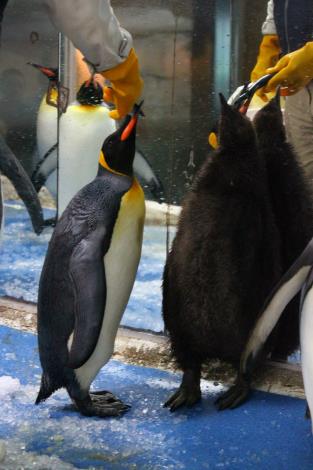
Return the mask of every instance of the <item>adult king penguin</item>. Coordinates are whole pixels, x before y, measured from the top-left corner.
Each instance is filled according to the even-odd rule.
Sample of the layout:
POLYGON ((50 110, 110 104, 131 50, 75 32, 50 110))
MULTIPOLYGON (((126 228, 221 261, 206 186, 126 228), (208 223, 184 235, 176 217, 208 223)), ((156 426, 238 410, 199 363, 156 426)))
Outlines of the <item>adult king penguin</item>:
MULTIPOLYGON (((102 88, 91 78, 82 84, 76 96, 77 100, 70 103, 66 110, 61 116, 59 122, 59 135, 62 153, 67 156, 65 160, 59 161, 59 184, 63 189, 58 195, 58 207, 60 216, 74 195, 85 185, 92 181, 97 173, 97 159, 104 139, 116 130, 116 122, 109 117, 109 108, 102 101, 102 88)), ((32 175, 32 181, 38 191, 44 182, 52 194, 56 197, 57 142, 57 114, 58 88, 58 74, 57 69, 50 68, 35 64, 31 64, 45 75, 49 80, 48 89, 40 104, 37 120, 37 146, 39 161, 32 175)))
MULTIPOLYGON (((101 86, 94 80, 86 79, 91 74, 85 70, 86 65, 77 54, 78 78, 79 83, 83 82, 79 89, 75 101, 68 106, 66 113, 62 115, 62 119, 63 153, 71 156, 73 163, 69 168, 75 173, 75 178, 69 177, 70 184, 66 184, 66 195, 60 206, 62 210, 81 187, 93 180, 97 172, 97 156, 103 142, 103 138, 116 130, 116 122, 109 117, 109 109, 102 99, 103 92, 101 86)), ((37 142, 38 162, 32 176, 33 184, 38 192, 44 184, 56 200, 57 176, 57 110, 55 106, 58 98, 57 82, 58 78, 57 69, 31 64, 45 75, 49 80, 48 90, 41 102, 38 113, 37 122, 37 142)), ((164 195, 163 185, 143 153, 137 149, 134 160, 134 172, 142 184, 146 186, 157 201, 161 202, 164 195)))
POLYGON ((93 181, 81 189, 68 205, 56 226, 49 246, 40 280, 38 302, 38 335, 40 359, 43 371, 40 390, 36 402, 37 404, 48 397, 59 388, 64 387, 77 408, 83 415, 104 417, 118 415, 128 408, 108 392, 89 393, 90 385, 101 368, 110 358, 113 350, 116 333, 133 285, 140 257, 145 210, 143 190, 133 175, 132 165, 135 153, 135 133, 140 107, 136 107, 133 117, 128 116, 122 126, 105 140, 99 159, 98 174, 93 181))

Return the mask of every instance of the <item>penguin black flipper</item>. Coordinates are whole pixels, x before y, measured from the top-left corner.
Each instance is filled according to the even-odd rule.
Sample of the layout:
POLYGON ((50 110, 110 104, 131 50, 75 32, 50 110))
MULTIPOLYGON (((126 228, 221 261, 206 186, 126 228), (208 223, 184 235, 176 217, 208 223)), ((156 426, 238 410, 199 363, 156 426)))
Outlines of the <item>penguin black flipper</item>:
POLYGON ((216 402, 219 410, 230 408, 235 408, 244 402, 249 392, 251 376, 257 365, 261 354, 266 343, 279 320, 285 308, 288 304, 302 288, 307 278, 313 263, 313 238, 299 257, 281 279, 269 296, 265 302, 263 310, 250 335, 246 346, 242 354, 240 364, 240 370, 234 385, 226 392, 220 396, 216 402))
POLYGON ((105 308, 106 296, 106 289, 105 270, 103 260, 104 252, 103 247, 109 247, 111 233, 102 225, 91 233, 76 246, 70 260, 70 277, 71 277, 75 301, 75 325, 73 335, 73 340, 70 348, 69 355, 68 367, 76 369, 83 365, 89 358, 93 352, 98 340, 101 329, 105 308))
POLYGON ((20 197, 24 203, 30 216, 35 233, 38 235, 42 232, 44 226, 44 222, 42 208, 36 191, 28 175, 14 154, 5 142, 3 138, 0 137, 0 171, 11 181, 20 197))

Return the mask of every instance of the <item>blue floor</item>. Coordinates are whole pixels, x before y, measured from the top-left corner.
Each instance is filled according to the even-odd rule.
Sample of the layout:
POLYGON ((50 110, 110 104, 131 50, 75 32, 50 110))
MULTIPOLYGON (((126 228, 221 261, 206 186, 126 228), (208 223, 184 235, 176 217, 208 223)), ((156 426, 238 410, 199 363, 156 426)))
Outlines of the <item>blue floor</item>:
MULTIPOLYGON (((40 236, 36 236, 32 229, 28 215, 23 205, 19 202, 11 203, 7 202, 5 206, 5 222, 2 240, 0 244, 0 296, 10 296, 32 302, 37 302, 37 296, 38 284, 43 263, 49 240, 52 232, 51 228, 45 230, 40 236)), ((161 281, 166 253, 166 230, 162 227, 145 227, 142 255, 134 288, 122 321, 122 325, 159 332, 163 330, 163 321, 161 317, 161 281)), ((54 216, 55 211, 45 209, 45 218, 50 218, 54 216)))
POLYGON ((126 402, 132 405, 131 410, 121 418, 105 420, 81 417, 68 408, 69 400, 65 392, 58 392, 45 403, 37 407, 33 406, 40 378, 40 368, 38 362, 36 336, 0 326, 0 399, 1 403, 0 420, 0 437, 7 449, 7 459, 0 465, 0 469, 30 468, 63 470, 71 468, 116 470, 125 469, 157 470, 162 469, 179 469, 196 470, 218 468, 241 469, 277 469, 304 470, 313 468, 313 440, 310 421, 304 418, 305 404, 303 400, 264 393, 256 392, 248 403, 233 411, 216 412, 213 402, 221 386, 202 381, 203 399, 201 404, 190 410, 184 410, 171 414, 161 405, 179 383, 179 375, 154 369, 128 365, 112 360, 101 372, 94 383, 96 389, 109 389, 126 402))

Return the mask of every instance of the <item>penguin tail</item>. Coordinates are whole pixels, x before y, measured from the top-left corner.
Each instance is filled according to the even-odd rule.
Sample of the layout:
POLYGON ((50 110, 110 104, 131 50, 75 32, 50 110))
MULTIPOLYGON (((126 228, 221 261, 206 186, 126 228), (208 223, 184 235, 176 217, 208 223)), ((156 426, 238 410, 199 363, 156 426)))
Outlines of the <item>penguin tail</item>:
POLYGON ((37 397, 35 403, 37 405, 41 402, 46 400, 48 398, 57 390, 62 386, 59 384, 54 383, 46 373, 43 373, 42 375, 40 389, 37 397))

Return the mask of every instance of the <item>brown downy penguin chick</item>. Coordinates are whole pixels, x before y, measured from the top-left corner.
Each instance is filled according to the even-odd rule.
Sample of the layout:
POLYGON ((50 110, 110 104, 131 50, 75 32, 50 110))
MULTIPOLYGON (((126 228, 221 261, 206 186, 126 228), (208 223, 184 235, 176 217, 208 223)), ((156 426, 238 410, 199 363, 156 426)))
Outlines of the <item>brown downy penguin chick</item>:
MULTIPOLYGON (((253 123, 256 131, 259 151, 266 165, 271 201, 276 224, 280 233, 282 269, 284 274, 302 252, 313 235, 313 209, 311 193, 303 171, 297 162, 297 158, 290 144, 286 141, 286 137, 280 105, 279 90, 277 95, 256 114, 253 123)), ((272 357, 285 358, 299 346, 299 311, 300 293, 288 304, 275 329, 267 342, 263 355, 268 351, 272 350, 272 357)), ((235 385, 218 399, 219 409, 234 408, 244 402, 249 394, 250 386, 250 374, 245 373, 243 377, 240 373, 235 385)))
POLYGON ((279 239, 269 200, 267 182, 264 164, 258 153, 255 135, 251 122, 244 116, 229 106, 221 95, 220 146, 204 163, 197 176, 191 190, 185 198, 176 236, 164 270, 163 287, 163 314, 166 328, 169 334, 173 355, 183 372, 182 385, 165 404, 173 411, 182 405, 190 406, 201 398, 200 383, 201 363, 208 358, 218 358, 237 363, 250 331, 267 294, 279 277, 280 270, 279 239))
MULTIPOLYGON (((268 181, 272 206, 276 224, 280 234, 281 250, 282 272, 286 272, 302 252, 313 235, 313 214, 312 195, 304 173, 298 162, 291 145, 287 142, 282 113, 280 107, 280 93, 278 89, 277 95, 263 108, 256 115, 253 122, 256 131, 259 151, 265 162, 268 176, 268 181)), ((285 358, 299 346, 299 310, 300 294, 289 305, 277 328, 274 348, 272 355, 278 357, 285 358)))

